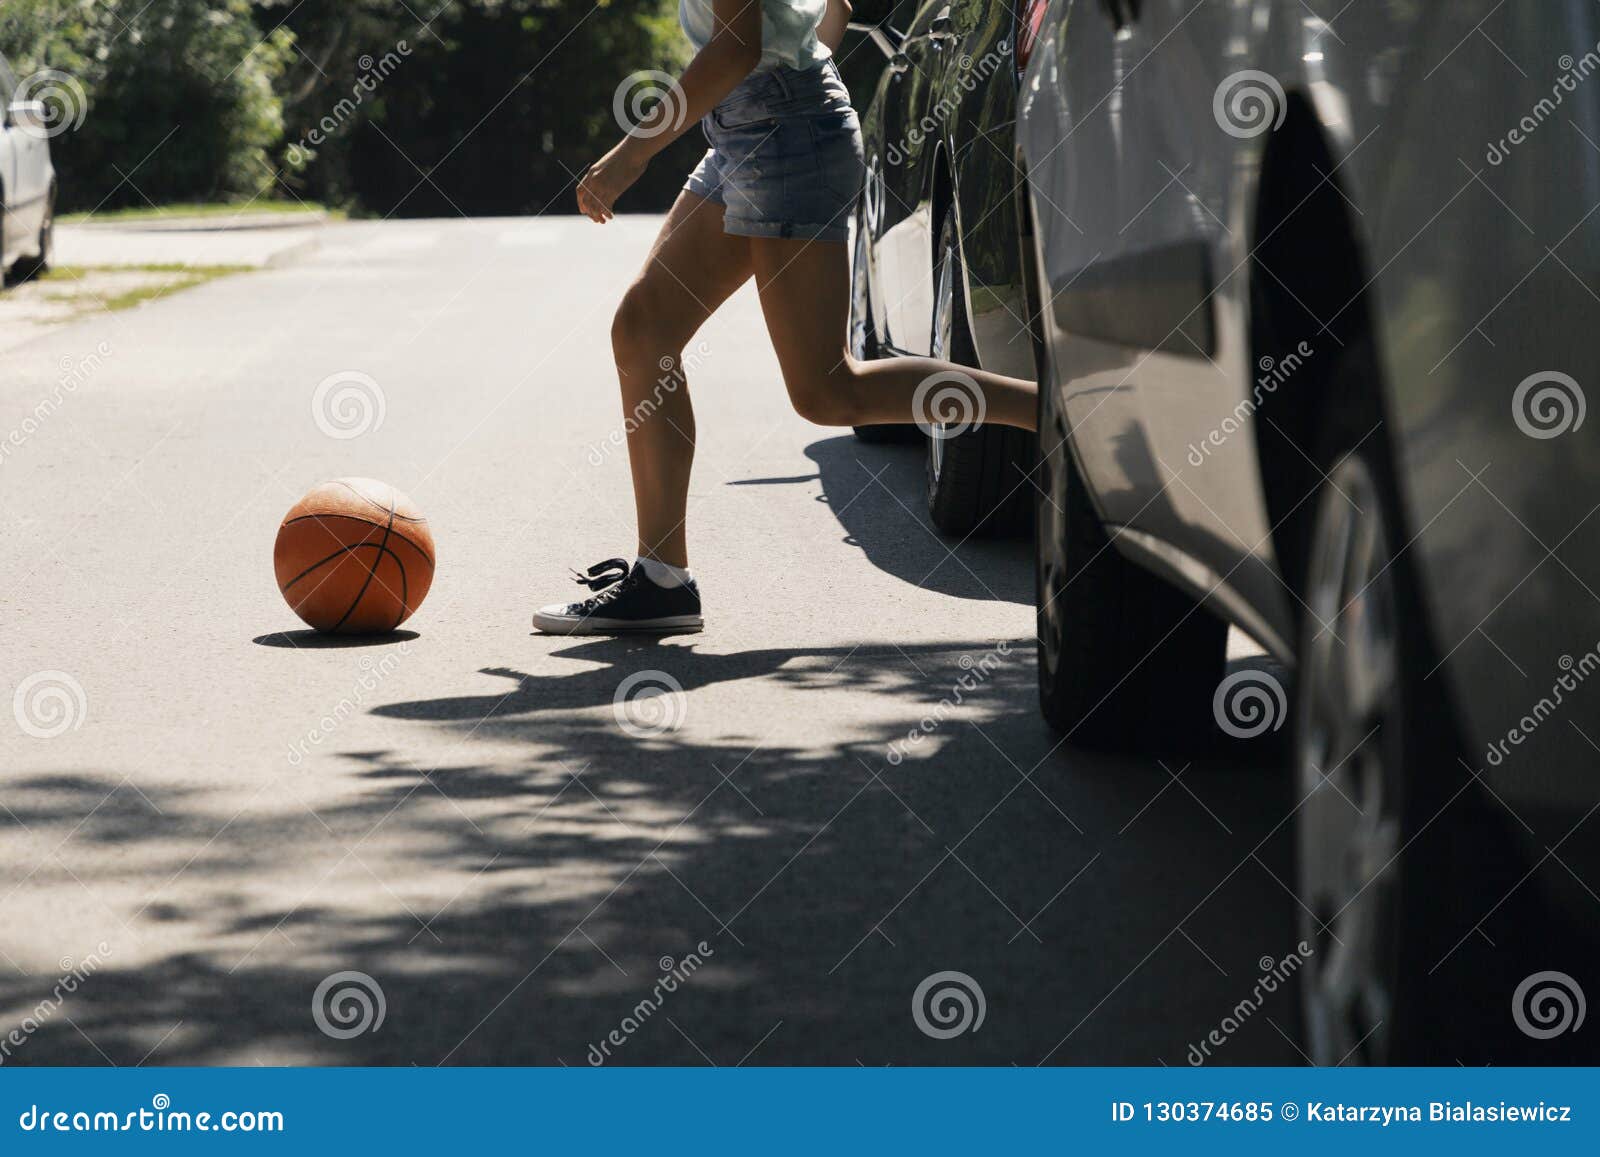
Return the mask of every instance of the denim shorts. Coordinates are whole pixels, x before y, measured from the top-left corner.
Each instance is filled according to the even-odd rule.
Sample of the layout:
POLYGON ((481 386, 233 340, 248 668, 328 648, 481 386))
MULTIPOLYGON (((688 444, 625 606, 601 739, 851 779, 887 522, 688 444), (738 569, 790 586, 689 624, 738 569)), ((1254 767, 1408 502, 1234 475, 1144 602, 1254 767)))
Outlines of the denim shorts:
POLYGON ((703 119, 702 126, 711 146, 684 186, 687 191, 725 206, 724 227, 727 234, 751 237, 846 241, 849 219, 864 178, 863 148, 858 118, 832 59, 804 72, 783 66, 750 75, 703 119))

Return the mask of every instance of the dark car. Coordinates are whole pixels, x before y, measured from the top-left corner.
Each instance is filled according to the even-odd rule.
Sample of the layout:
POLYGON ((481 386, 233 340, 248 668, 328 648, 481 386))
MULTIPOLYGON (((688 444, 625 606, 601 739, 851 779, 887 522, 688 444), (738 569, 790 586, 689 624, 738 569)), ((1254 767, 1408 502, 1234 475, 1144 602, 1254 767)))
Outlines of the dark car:
POLYGON ((1584 421, 1600 320, 1600 117, 1594 97, 1569 98, 1593 68, 1600 16, 1589 1, 1506 6, 1492 0, 1333 6, 1326 21, 1297 0, 1196 4, 1189 0, 1054 0, 1040 29, 1020 101, 1018 138, 1028 171, 1027 231, 1042 349, 1038 553, 1040 693, 1046 718, 1075 742, 1127 748, 1171 739, 1189 716, 1247 740, 1290 722, 1295 780, 1284 827, 1296 832, 1302 972, 1310 1057, 1320 1062, 1466 1063, 1595 1059, 1600 1035, 1583 1027, 1585 995, 1600 992, 1594 945, 1600 896, 1600 424, 1584 421), (1224 672, 1225 621, 1250 634, 1295 674, 1224 672))
MULTIPOLYGON (((889 58, 862 123, 868 176, 854 224, 852 351, 859 358, 905 355, 933 356, 1015 377, 1034 378, 1035 369, 1025 308, 1019 241, 1014 127, 1021 62, 1014 51, 1020 21, 1045 5, 989 0, 934 0, 918 5, 899 3, 881 20, 863 12, 854 27, 868 32, 889 58)), ((1024 533, 1031 526, 1033 490, 1028 478, 1037 440, 1025 431, 980 424, 970 427, 937 427, 927 430, 928 505, 933 522, 949 535, 1024 533)), ((857 432, 868 439, 892 436, 887 428, 865 428, 857 432)))

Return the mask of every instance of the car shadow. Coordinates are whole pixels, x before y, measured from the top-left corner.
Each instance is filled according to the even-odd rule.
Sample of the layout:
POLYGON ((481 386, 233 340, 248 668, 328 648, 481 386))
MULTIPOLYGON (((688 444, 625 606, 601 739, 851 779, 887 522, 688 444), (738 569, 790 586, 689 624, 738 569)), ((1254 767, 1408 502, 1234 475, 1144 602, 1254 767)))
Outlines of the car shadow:
POLYGON ((861 442, 850 434, 823 439, 805 447, 806 456, 817 464, 823 492, 817 499, 831 508, 844 531, 843 543, 862 552, 871 565, 912 585, 957 598, 1033 605, 1032 540, 972 537, 960 542, 945 537, 933 526, 926 513, 925 450, 919 445, 861 442))

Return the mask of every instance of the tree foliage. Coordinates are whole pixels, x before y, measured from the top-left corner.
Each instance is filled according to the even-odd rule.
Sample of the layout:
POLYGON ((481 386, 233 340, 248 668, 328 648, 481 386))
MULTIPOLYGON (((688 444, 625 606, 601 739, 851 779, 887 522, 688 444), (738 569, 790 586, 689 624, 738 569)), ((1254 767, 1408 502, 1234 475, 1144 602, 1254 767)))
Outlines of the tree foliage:
MULTIPOLYGON (((285 91, 290 149, 333 120, 309 163, 285 177, 297 195, 341 203, 356 201, 369 212, 405 216, 570 211, 574 177, 619 137, 613 98, 626 76, 639 70, 678 70, 687 61, 687 46, 677 29, 675 0, 596 3, 590 0, 412 0, 263 0, 257 6, 264 27, 281 18, 305 52, 289 71, 285 91), (410 54, 369 93, 361 82, 402 43, 410 54), (330 114, 341 102, 354 103, 362 89, 357 116, 340 118, 330 114)), ((694 132, 653 166, 629 201, 635 207, 658 207, 675 191, 703 143, 694 132)))
POLYGON ((0 10, 0 46, 21 78, 48 68, 71 78, 71 89, 86 105, 81 126, 52 140, 63 209, 122 206, 255 195, 273 184, 274 152, 283 137, 281 103, 275 87, 293 50, 287 32, 262 35, 245 0, 8 0, 0 10))
MULTIPOLYGON (((619 88, 640 71, 680 72, 690 50, 676 23, 676 0, 0 0, 0 47, 22 78, 45 67, 65 73, 80 87, 89 106, 81 127, 52 141, 64 209, 247 198, 262 194, 317 200, 385 216, 571 212, 574 180, 619 137, 619 88)), ((705 143, 693 129, 653 163, 622 209, 658 209, 668 205, 705 143)))

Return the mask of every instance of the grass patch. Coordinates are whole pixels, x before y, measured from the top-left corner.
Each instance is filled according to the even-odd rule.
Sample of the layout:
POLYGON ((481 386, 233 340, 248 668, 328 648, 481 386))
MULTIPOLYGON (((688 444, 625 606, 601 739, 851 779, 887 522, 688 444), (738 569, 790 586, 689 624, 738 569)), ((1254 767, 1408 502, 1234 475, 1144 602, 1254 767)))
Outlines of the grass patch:
POLYGON ((88 222, 146 221, 176 216, 225 217, 243 214, 271 213, 289 215, 325 212, 334 217, 343 217, 342 211, 330 210, 320 204, 295 201, 273 200, 259 200, 250 202, 224 203, 182 203, 160 206, 140 206, 93 212, 83 212, 61 215, 56 219, 63 224, 76 224, 88 222))
POLYGON ((241 264, 193 265, 181 263, 147 263, 135 264, 68 266, 53 266, 42 280, 80 280, 91 274, 139 273, 160 274, 207 275, 211 277, 254 271, 256 266, 241 264))
POLYGON ((83 307, 85 312, 98 308, 113 311, 128 310, 155 299, 178 293, 227 276, 254 271, 256 267, 245 265, 215 265, 149 264, 130 266, 64 266, 51 269, 42 280, 46 282, 60 282, 67 292, 46 294, 48 300, 83 307), (94 277, 94 275, 133 273, 151 275, 162 278, 105 294, 85 288, 72 293, 71 287, 94 277))

